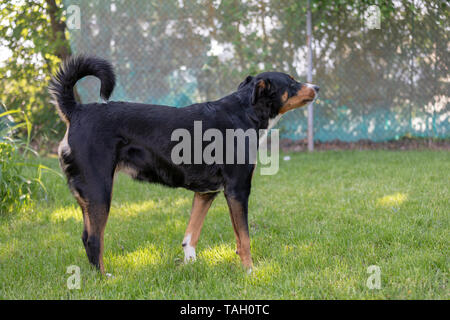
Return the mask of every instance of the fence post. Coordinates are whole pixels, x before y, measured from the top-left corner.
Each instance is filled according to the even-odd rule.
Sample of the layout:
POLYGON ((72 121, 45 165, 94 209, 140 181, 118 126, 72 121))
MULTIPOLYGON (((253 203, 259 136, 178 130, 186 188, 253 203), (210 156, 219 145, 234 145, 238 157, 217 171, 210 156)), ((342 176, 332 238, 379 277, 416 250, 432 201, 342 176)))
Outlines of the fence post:
MULTIPOLYGON (((312 83, 312 50, 311 46, 312 36, 311 10, 310 5, 310 0, 308 0, 307 3, 307 61, 308 66, 307 71, 307 82, 312 83)), ((308 149, 310 152, 314 151, 313 120, 313 105, 311 102, 308 106, 308 132, 307 136, 308 142, 308 149)))

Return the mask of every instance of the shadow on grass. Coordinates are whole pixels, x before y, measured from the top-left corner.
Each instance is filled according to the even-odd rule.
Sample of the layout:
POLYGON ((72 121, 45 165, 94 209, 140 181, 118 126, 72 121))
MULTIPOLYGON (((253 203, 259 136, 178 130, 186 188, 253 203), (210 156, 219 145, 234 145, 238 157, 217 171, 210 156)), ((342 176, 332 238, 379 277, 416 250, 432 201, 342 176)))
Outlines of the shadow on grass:
MULTIPOLYGON (((157 267, 175 268, 183 258, 181 243, 189 218, 192 200, 191 195, 171 189, 165 189, 166 192, 157 194, 156 200, 130 201, 121 202, 116 199, 112 205, 105 233, 105 253, 104 260, 107 271, 120 272, 135 270, 138 274, 142 269, 151 272, 157 267)), ((74 203, 73 205, 62 206, 48 213, 48 220, 53 229, 58 229, 71 239, 70 244, 80 248, 82 259, 86 259, 81 241, 82 219, 81 209, 74 203)), ((206 249, 206 256, 211 257, 212 251, 219 256, 213 261, 220 260, 224 250, 218 250, 215 246, 223 246, 223 239, 211 230, 207 231, 203 230, 201 240, 206 249)), ((216 208, 213 204, 209 214, 219 214, 224 217, 217 222, 226 225, 218 229, 226 229, 230 236, 228 245, 236 263, 240 261, 234 252, 234 239, 231 225, 229 221, 228 212, 224 212, 223 207, 216 208)), ((74 262, 66 262, 67 266, 74 262)), ((66 244, 59 244, 60 248, 66 244)))

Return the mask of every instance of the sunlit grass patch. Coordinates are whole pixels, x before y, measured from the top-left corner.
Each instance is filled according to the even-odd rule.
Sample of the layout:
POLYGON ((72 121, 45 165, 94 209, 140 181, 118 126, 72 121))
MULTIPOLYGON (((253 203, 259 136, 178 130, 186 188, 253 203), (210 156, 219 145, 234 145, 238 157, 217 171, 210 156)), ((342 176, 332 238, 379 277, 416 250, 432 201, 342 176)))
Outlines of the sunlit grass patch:
POLYGON ((115 203, 111 209, 111 212, 114 212, 114 214, 118 213, 119 214, 123 217, 133 217, 143 213, 145 213, 158 207, 158 205, 156 201, 152 200, 145 200, 147 201, 137 202, 129 202, 122 204, 117 204, 115 203))
POLYGON ((384 196, 378 199, 377 202, 378 205, 387 207, 398 206, 405 202, 408 198, 407 194, 398 192, 393 194, 384 196))
POLYGON ((261 261, 252 268, 252 271, 247 280, 251 284, 255 285, 268 284, 273 282, 275 277, 281 273, 282 269, 278 262, 273 261, 269 261, 263 260, 265 261, 261 261))
POLYGON ((152 265, 161 264, 161 252, 157 249, 155 245, 148 244, 144 247, 140 247, 134 251, 124 254, 119 254, 111 257, 107 257, 107 263, 111 264, 112 268, 116 269, 141 269, 147 266, 152 265))
POLYGON ((224 244, 220 244, 220 245, 204 249, 199 253, 199 257, 203 260, 209 265, 217 265, 219 264, 236 262, 240 261, 239 257, 235 252, 236 248, 229 245, 224 244))
POLYGON ((70 206, 62 207, 56 209, 51 213, 50 218, 51 221, 54 222, 68 221, 68 220, 72 219, 78 222, 83 221, 82 213, 80 208, 73 205, 70 206))
POLYGON ((189 213, 191 208, 193 198, 185 197, 178 197, 168 199, 162 207, 163 212, 167 214, 174 214, 178 215, 184 213, 182 212, 189 213))
POLYGON ((193 200, 186 197, 181 197, 179 198, 173 202, 173 206, 177 207, 176 208, 187 205, 191 205, 192 201, 193 200))

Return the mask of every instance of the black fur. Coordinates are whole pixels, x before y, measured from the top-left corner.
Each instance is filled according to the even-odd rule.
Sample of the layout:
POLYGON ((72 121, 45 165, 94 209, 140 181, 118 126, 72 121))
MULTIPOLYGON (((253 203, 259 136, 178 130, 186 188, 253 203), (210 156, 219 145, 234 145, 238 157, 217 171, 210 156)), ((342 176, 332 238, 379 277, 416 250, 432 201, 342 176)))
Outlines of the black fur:
MULTIPOLYGON (((92 74, 101 80, 101 95, 106 101, 110 96, 116 82, 111 63, 97 57, 78 56, 68 60, 51 81, 50 89, 57 103, 61 115, 68 125, 68 131, 59 153, 61 165, 68 179, 69 186, 74 193, 83 210, 85 225, 83 240, 90 262, 101 268, 101 248, 103 229, 106 222, 110 204, 113 180, 116 170, 126 168, 138 180, 162 184, 171 187, 181 187, 197 192, 209 192, 224 189, 225 194, 238 202, 242 207, 243 220, 247 226, 247 215, 248 197, 250 193, 253 164, 187 164, 175 165, 171 159, 171 150, 179 142, 171 140, 171 134, 175 129, 184 128, 193 133, 194 121, 202 121, 204 131, 210 128, 218 129, 225 135, 225 129, 267 129, 268 120, 278 115, 283 104, 283 94, 288 98, 296 95, 303 85, 287 75, 279 72, 266 72, 255 77, 249 76, 240 84, 237 91, 217 101, 196 104, 182 108, 125 102, 92 103, 83 105, 76 102, 73 92, 73 88, 78 79, 92 74)), ((203 147, 209 143, 203 143, 203 147)))
POLYGON ((80 56, 71 57, 63 63, 56 75, 50 81, 49 89, 56 101, 62 114, 69 120, 77 105, 74 95, 73 89, 77 81, 86 76, 91 75, 100 79, 101 85, 100 95, 104 100, 108 100, 115 86, 115 76, 112 65, 108 61, 94 57, 88 57, 80 55, 80 56))

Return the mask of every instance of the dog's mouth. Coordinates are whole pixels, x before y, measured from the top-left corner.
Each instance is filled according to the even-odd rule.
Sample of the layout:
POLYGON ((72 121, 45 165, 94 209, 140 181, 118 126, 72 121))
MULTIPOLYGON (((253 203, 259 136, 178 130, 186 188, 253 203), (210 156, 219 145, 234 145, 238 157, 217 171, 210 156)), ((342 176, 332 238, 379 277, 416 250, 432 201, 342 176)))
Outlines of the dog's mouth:
POLYGON ((297 93, 297 95, 293 96, 285 101, 279 112, 281 114, 283 114, 290 110, 297 108, 302 107, 312 102, 316 98, 317 94, 316 90, 309 86, 303 86, 297 93))

